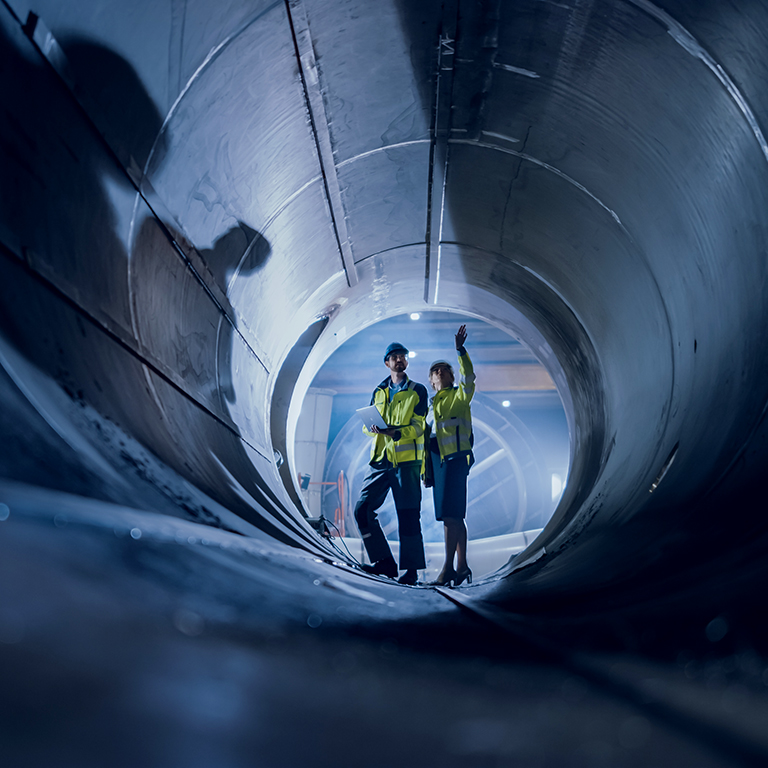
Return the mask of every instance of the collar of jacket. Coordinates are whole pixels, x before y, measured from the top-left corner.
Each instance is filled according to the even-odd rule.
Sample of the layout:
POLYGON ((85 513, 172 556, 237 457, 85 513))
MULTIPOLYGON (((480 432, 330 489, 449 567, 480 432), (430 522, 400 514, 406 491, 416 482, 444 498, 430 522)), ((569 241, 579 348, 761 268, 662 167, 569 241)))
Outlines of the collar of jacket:
MULTIPOLYGON (((388 390, 389 386, 389 381, 391 380, 391 376, 387 376, 378 386, 377 388, 386 389, 388 390)), ((411 381, 406 373, 406 388, 411 381)))
POLYGON ((446 392, 450 390, 458 390, 458 385, 454 385, 450 387, 451 388, 446 387, 440 390, 433 395, 430 399, 430 404, 434 402, 435 398, 442 392, 446 392))

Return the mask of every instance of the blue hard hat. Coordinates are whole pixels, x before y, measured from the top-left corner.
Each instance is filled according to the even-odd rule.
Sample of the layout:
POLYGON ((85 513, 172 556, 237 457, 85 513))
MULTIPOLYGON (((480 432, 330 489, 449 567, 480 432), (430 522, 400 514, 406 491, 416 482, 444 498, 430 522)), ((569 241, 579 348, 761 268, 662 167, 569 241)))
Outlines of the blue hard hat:
POLYGON ((401 353, 407 356, 409 353, 408 349, 398 342, 392 342, 387 348, 384 357, 384 362, 386 363, 389 356, 394 353, 401 353))

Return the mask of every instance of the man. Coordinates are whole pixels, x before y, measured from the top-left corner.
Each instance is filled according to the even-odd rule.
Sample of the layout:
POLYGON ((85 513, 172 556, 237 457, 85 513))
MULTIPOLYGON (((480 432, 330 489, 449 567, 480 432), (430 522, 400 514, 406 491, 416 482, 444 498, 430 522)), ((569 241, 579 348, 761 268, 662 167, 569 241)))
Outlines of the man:
POLYGON ((402 584, 416 585, 418 570, 426 567, 420 520, 421 489, 420 475, 424 449, 424 426, 428 403, 427 392, 424 386, 409 379, 405 372, 408 364, 408 351, 401 343, 393 342, 385 351, 384 362, 391 374, 375 388, 370 403, 376 406, 389 428, 384 429, 363 427, 363 431, 373 438, 370 465, 354 514, 371 564, 362 566, 369 573, 391 577, 397 577, 398 569, 377 517, 377 511, 392 489, 397 514, 400 545, 400 568, 406 571, 398 580, 402 584))

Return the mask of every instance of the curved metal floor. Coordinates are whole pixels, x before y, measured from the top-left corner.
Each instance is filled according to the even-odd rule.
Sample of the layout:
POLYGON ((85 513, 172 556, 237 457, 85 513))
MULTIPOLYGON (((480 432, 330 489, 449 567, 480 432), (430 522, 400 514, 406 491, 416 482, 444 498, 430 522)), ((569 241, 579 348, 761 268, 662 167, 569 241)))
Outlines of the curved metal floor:
MULTIPOLYGON (((763 473, 766 457, 766 182, 765 7, 761 2, 538 2, 433 3, 341 1, 231 2, 213 13, 207 2, 116 4, 103 0, 67 5, 4 0, 0 13, 2 207, 0 211, 0 345, 4 478, 97 500, 108 517, 111 503, 211 525, 321 559, 334 556, 303 522, 290 472, 292 433, 303 393, 324 359, 354 331, 385 317, 425 308, 452 309, 490 321, 524 339, 550 371, 563 396, 572 438, 569 486, 549 526, 500 580, 473 593, 495 611, 517 611, 593 645, 616 640, 641 649, 760 646, 766 640, 752 608, 753 594, 766 586, 763 473)), ((398 619, 412 610, 396 600, 398 619)))

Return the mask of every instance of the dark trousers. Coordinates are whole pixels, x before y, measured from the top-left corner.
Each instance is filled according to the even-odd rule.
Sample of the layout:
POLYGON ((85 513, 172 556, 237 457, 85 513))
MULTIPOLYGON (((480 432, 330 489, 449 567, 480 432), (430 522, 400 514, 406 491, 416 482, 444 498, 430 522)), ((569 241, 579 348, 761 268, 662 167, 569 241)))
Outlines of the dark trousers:
POLYGON ((388 492, 392 490, 397 514, 400 545, 400 569, 424 569, 426 565, 420 522, 421 487, 420 482, 420 461, 397 466, 371 467, 364 481, 362 491, 354 513, 368 556, 373 563, 393 556, 391 550, 378 520, 377 511, 385 501, 388 492))

